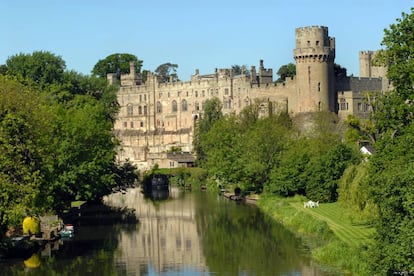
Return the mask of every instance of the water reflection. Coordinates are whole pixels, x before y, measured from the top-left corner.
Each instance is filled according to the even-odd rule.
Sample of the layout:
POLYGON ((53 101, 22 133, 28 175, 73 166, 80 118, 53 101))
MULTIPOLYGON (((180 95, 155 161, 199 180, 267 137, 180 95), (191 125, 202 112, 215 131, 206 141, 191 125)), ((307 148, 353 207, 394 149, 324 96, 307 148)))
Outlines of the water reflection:
POLYGON ((110 205, 134 208, 140 224, 140 231, 137 233, 128 233, 121 231, 119 239, 120 247, 120 253, 116 260, 118 263, 122 263, 126 270, 127 274, 139 275, 143 272, 147 272, 153 270, 157 273, 169 271, 180 271, 183 267, 190 268, 194 268, 198 271, 206 271, 205 260, 200 247, 195 216, 195 209, 194 198, 190 197, 183 197, 177 189, 171 188, 170 200, 161 202, 154 202, 144 198, 143 194, 137 189, 133 189, 123 196, 116 194, 110 196, 106 199, 106 203, 110 205), (180 200, 173 200, 179 197, 181 197, 180 200))
MULTIPOLYGON (((124 210, 134 209, 134 213, 128 212, 108 213, 105 208, 97 212, 92 207, 90 215, 86 209, 75 228, 75 237, 70 240, 48 245, 44 250, 25 260, 0 262, 0 275, 186 275, 308 275, 317 276, 330 274, 323 272, 311 262, 302 243, 283 227, 264 216, 257 208, 237 204, 222 197, 200 192, 182 193, 177 189, 172 188, 168 196, 162 195, 163 201, 153 201, 145 198, 139 189, 129 189, 125 192, 115 193, 105 198, 105 204, 124 210), (137 216, 139 223, 125 223, 125 214, 137 216)), ((127 217, 127 221, 134 221, 127 217)))
POLYGON ((167 274, 175 271, 181 275, 207 275, 211 274, 224 275, 329 275, 314 266, 308 257, 300 241, 284 228, 265 217, 258 209, 243 205, 238 205, 223 198, 202 193, 183 194, 173 188, 170 194, 169 200, 160 202, 147 200, 139 190, 133 189, 124 195, 114 194, 106 198, 106 203, 115 206, 134 208, 140 223, 140 232, 127 232, 120 230, 118 253, 115 260, 128 275, 167 274))

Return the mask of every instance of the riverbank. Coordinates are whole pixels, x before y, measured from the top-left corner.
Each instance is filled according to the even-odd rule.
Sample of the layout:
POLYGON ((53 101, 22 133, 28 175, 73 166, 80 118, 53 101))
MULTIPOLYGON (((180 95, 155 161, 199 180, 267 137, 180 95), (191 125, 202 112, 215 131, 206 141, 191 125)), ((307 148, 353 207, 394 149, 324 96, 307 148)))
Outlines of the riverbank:
POLYGON ((338 205, 322 204, 320 209, 316 208, 311 210, 307 208, 303 208, 303 198, 284 199, 275 197, 262 197, 257 204, 265 213, 282 224, 303 239, 306 245, 310 248, 311 254, 313 259, 322 265, 326 265, 330 267, 334 267, 344 272, 345 275, 367 275, 368 271, 367 264, 363 261, 367 259, 367 249, 371 241, 370 238, 374 230, 368 227, 359 225, 353 225, 341 216, 337 214, 338 205), (332 216, 328 214, 333 210, 332 216))

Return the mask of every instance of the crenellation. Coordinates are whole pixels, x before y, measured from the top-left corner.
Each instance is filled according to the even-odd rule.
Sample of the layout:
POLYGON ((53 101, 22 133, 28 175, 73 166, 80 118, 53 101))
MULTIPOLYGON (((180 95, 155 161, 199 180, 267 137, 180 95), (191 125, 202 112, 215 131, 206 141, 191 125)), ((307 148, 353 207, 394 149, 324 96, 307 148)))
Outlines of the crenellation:
MULTIPOLYGON (((154 73, 149 72, 145 82, 137 82, 137 73, 132 70, 127 76, 121 77, 121 86, 117 94, 120 110, 114 128, 124 150, 118 153, 118 159, 122 161, 128 159, 143 169, 149 169, 156 159, 165 165, 166 152, 174 146, 191 153, 194 131, 199 120, 203 115, 204 101, 216 97, 221 100, 224 114, 239 114, 241 110, 257 101, 261 103, 261 116, 267 116, 268 108, 272 108, 273 112, 286 112, 293 116, 322 110, 336 112, 343 118, 349 114, 355 114, 362 117, 369 111, 363 103, 363 91, 374 90, 385 90, 384 82, 380 75, 380 68, 371 71, 369 78, 363 75, 359 78, 346 77, 338 80, 334 76, 335 39, 329 36, 327 26, 300 27, 295 30, 296 47, 293 51, 293 58, 296 63, 296 76, 286 79, 281 83, 273 82, 273 68, 265 68, 263 60, 259 60, 259 67, 251 66, 248 74, 235 75, 232 69, 225 68, 217 69, 211 74, 201 74, 197 68, 189 81, 161 82, 154 73), (371 74, 378 71, 378 76, 371 74), (149 160, 148 156, 154 159, 149 160)), ((360 59, 366 67, 372 55, 371 51, 360 52, 360 59)), ((108 75, 108 82, 114 81, 114 75, 108 75)))

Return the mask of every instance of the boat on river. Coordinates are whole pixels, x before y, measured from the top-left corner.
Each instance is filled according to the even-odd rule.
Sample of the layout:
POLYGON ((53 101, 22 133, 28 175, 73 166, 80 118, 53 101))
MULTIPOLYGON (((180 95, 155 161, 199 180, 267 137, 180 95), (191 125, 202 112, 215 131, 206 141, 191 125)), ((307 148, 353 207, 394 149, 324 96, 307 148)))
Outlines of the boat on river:
POLYGON ((72 238, 74 235, 74 226, 71 224, 66 224, 59 233, 61 238, 72 238))

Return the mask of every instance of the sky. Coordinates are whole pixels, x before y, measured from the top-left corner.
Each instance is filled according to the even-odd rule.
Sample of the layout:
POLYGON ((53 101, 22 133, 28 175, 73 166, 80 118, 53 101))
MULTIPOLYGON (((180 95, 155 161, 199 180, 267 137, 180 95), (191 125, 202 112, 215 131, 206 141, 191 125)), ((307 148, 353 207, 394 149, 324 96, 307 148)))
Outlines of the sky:
POLYGON ((197 68, 201 74, 209 74, 214 72, 215 68, 229 68, 233 65, 259 66, 259 60, 263 60, 265 68, 272 68, 275 76, 278 69, 283 65, 294 62, 293 53, 295 46, 295 29, 299 27, 314 26, 325 26, 329 28, 329 36, 334 37, 336 41, 336 63, 347 69, 348 75, 359 76, 359 65, 358 56, 360 51, 380 49, 385 29, 397 22, 397 18, 401 18, 402 12, 411 13, 414 1, 410 0, 240 0, 179 1, 123 0, 114 1, 100 0, 72 0, 68 1, 48 0, 6 0, 0 2, 0 64, 5 64, 8 58, 21 53, 30 54, 36 51, 47 51, 61 57, 66 63, 66 69, 89 75, 97 62, 114 53, 126 53, 134 55, 144 63, 142 69, 153 71, 160 65, 169 62, 178 65, 177 73, 181 80, 189 80, 197 68))

